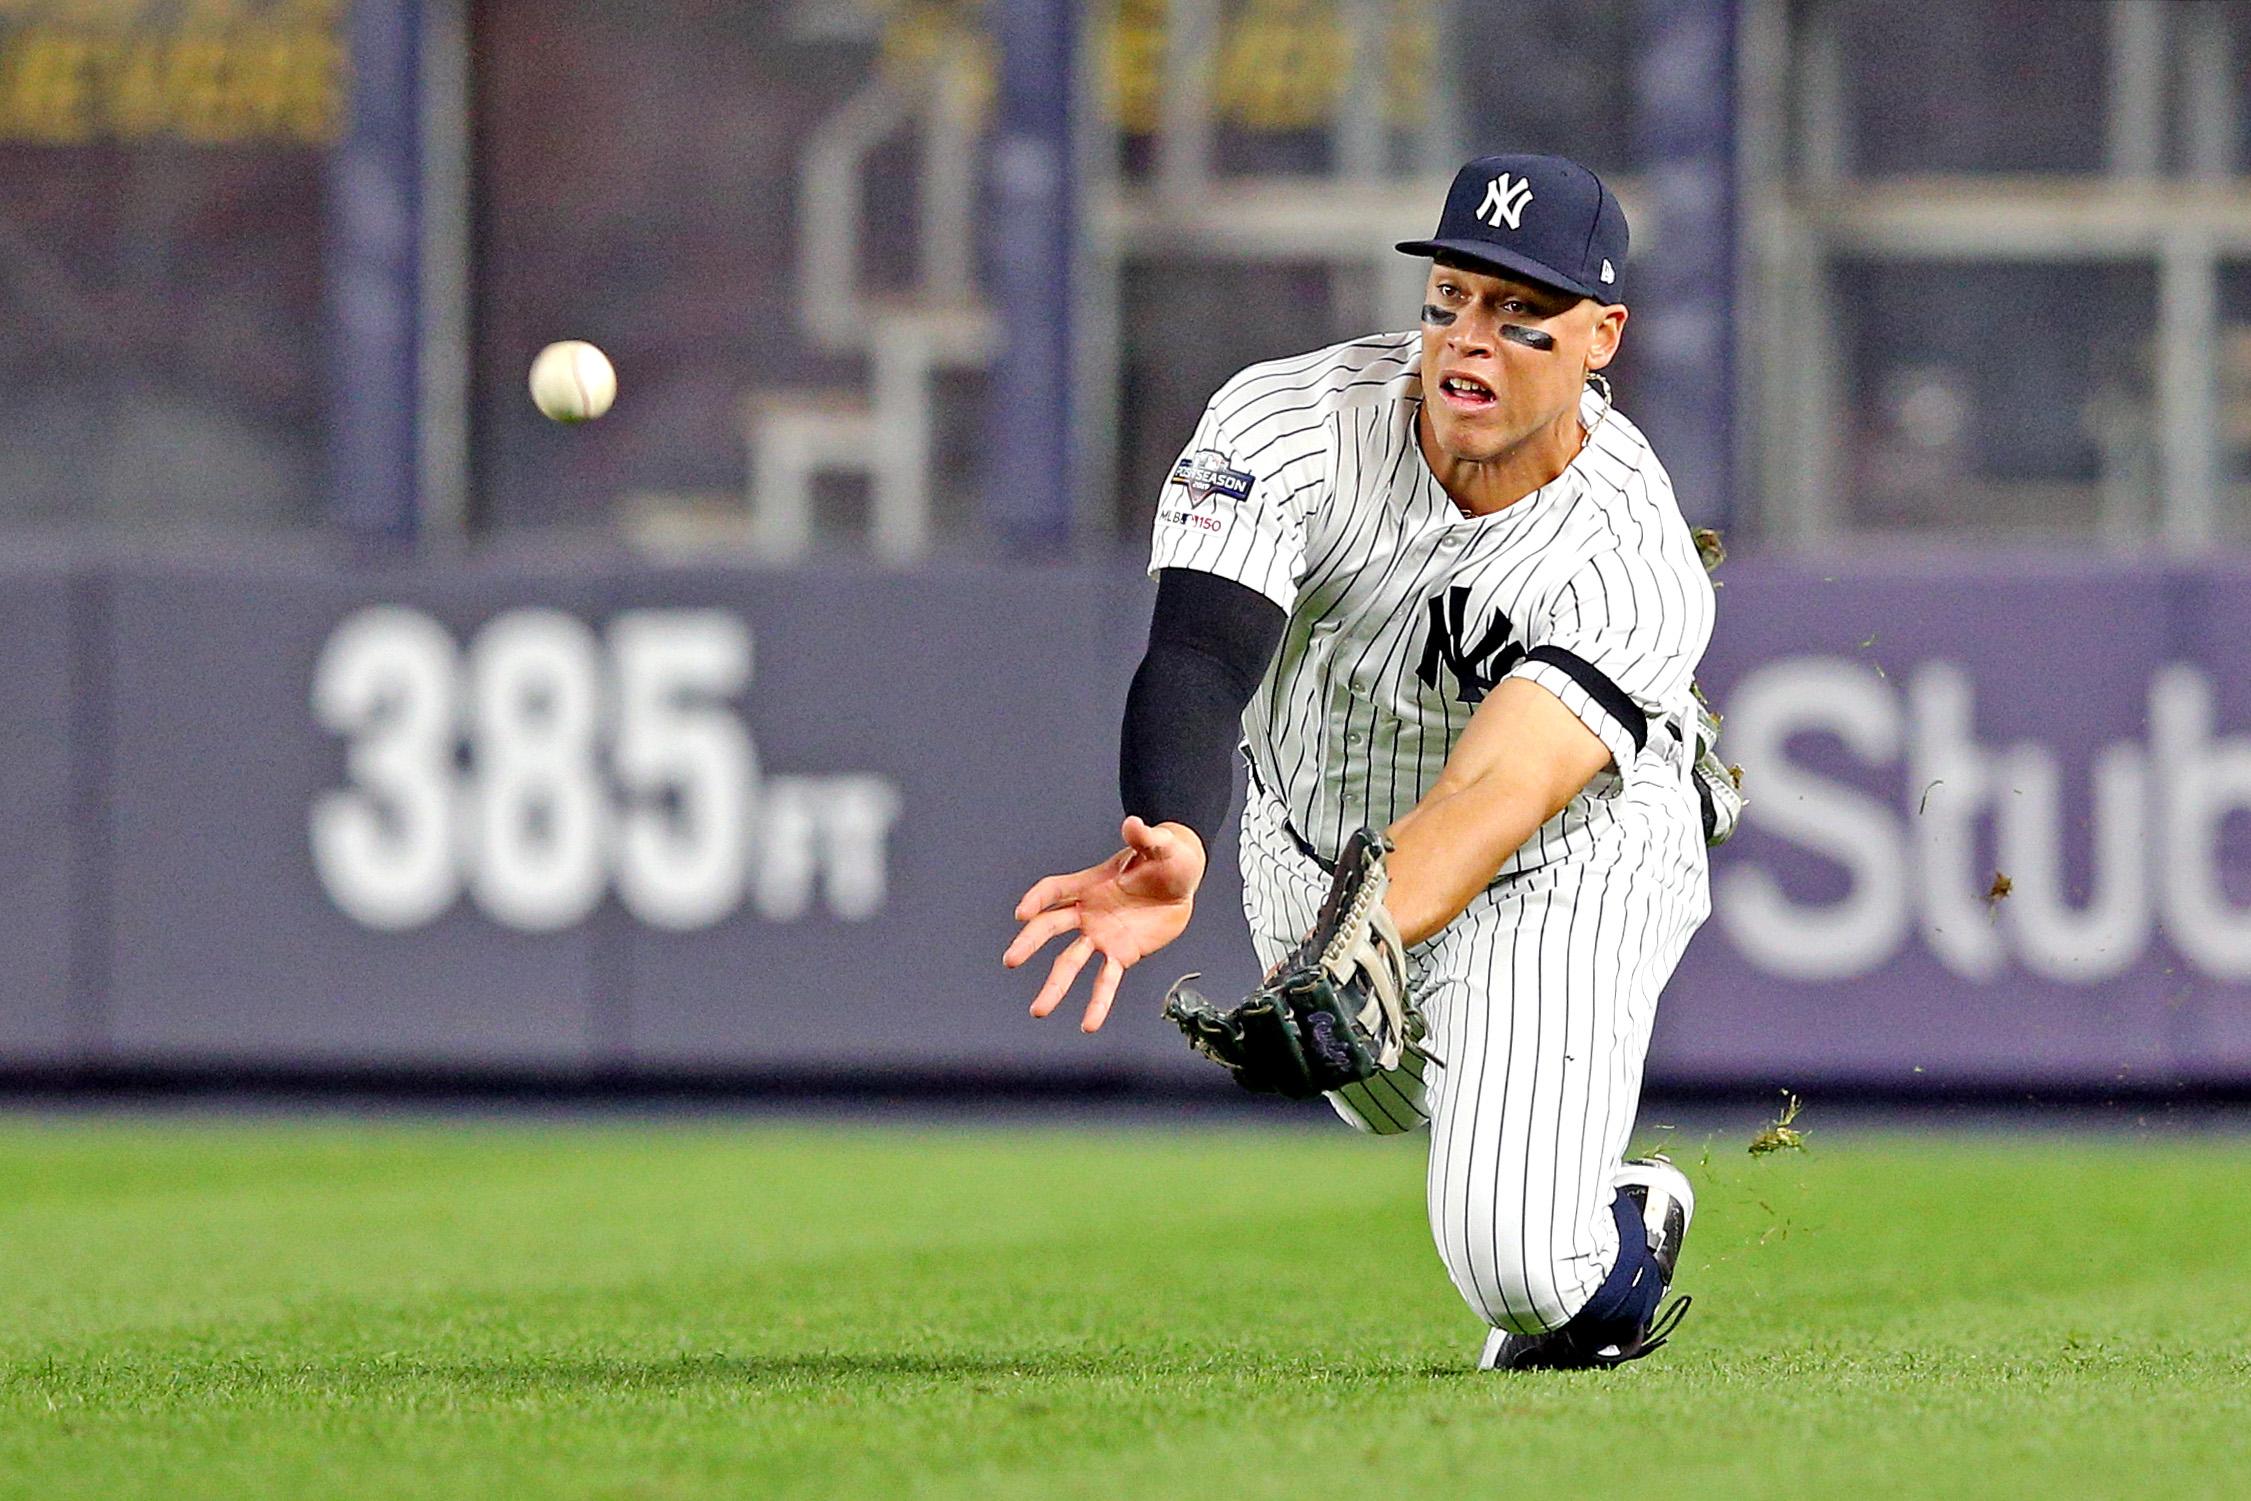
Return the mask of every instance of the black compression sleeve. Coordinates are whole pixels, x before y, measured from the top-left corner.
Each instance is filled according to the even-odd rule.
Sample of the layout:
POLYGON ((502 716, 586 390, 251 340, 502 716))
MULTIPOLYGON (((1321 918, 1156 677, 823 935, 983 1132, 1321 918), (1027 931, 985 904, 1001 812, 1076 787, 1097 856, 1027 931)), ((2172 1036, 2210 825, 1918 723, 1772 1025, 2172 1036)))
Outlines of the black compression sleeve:
POLYGON ((1174 820, 1196 830, 1208 849, 1227 814, 1232 788, 1232 753, 1241 738, 1239 718, 1281 641, 1286 617, 1279 607, 1252 589, 1216 575, 1189 569, 1162 569, 1148 647, 1130 688, 1121 738, 1120 785, 1124 810, 1152 824, 1174 820))

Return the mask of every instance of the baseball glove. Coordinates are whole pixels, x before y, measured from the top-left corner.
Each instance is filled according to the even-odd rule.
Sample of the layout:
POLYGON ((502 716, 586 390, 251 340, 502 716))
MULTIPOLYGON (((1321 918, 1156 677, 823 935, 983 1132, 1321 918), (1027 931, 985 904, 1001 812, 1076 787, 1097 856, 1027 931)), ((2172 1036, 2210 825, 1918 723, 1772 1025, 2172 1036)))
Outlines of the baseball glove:
POLYGON ((1226 1067, 1245 1089, 1308 1099, 1396 1067, 1423 1034, 1422 1020, 1409 1003, 1405 946, 1382 900, 1388 885, 1383 859, 1392 847, 1387 837, 1363 828, 1342 851, 1329 892, 1311 932, 1256 990, 1231 1009, 1221 1010, 1181 981, 1168 994, 1164 1011, 1197 1050, 1226 1067))

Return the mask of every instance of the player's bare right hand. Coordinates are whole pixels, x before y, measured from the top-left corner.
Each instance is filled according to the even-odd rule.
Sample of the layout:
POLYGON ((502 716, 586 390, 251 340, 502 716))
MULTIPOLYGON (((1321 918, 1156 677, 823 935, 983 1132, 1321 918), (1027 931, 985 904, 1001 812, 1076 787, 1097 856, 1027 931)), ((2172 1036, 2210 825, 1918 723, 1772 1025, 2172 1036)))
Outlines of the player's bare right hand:
POLYGON ((1187 926, 1207 860, 1200 838, 1183 824, 1167 823, 1153 826, 1129 816, 1120 830, 1126 846, 1105 862, 1073 874, 1050 876, 1034 884, 1017 905, 1014 916, 1025 925, 1003 956, 1006 968, 1021 967, 1055 936, 1075 930, 1079 936, 1059 953, 1029 1011, 1042 1019, 1054 1011, 1090 958, 1099 953, 1103 959, 1080 1027, 1091 1034, 1105 1022, 1125 970, 1172 941, 1187 926))

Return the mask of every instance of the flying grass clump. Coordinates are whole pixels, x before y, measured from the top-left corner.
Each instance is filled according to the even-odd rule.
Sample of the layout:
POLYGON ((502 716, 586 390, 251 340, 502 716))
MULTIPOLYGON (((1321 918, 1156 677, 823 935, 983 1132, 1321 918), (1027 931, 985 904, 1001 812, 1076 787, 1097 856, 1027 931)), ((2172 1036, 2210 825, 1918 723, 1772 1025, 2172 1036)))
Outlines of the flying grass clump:
POLYGON ((1748 1152, 1755 1156, 1786 1150, 1804 1151, 1805 1147, 1804 1133, 1792 1126, 1802 1107, 1801 1098, 1785 1091, 1783 1107, 1777 1119, 1760 1130, 1749 1143, 1748 1152))

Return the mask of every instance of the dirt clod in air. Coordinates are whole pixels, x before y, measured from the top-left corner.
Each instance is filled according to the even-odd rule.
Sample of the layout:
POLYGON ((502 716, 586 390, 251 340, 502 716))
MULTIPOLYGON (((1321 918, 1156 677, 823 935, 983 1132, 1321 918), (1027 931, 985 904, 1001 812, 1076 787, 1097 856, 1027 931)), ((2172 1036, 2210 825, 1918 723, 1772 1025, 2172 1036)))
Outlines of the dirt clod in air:
POLYGON ((1763 1155, 1784 1150, 1805 1151, 1804 1133, 1792 1125, 1802 1109, 1802 1100, 1796 1094, 1785 1091, 1783 1106, 1777 1119, 1756 1133, 1746 1148, 1751 1155, 1763 1155))

